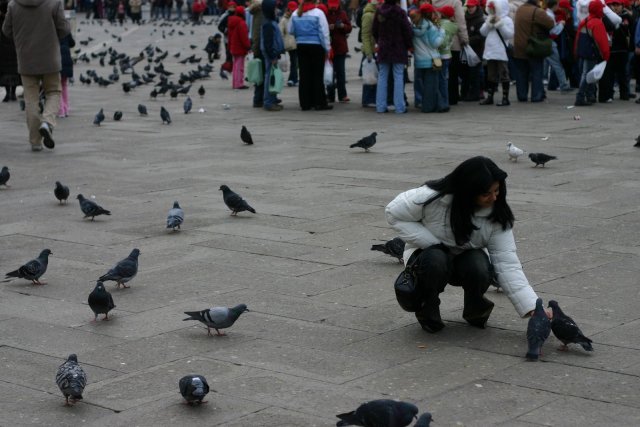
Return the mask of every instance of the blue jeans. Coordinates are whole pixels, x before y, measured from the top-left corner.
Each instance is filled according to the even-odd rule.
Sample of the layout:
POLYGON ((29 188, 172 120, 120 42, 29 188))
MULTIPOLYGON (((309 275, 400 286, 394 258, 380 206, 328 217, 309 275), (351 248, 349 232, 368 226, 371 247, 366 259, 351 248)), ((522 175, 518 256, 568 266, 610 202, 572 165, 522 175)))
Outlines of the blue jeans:
POLYGON ((182 6, 176 4, 176 10, 177 20, 180 21, 182 20, 182 6))
POLYGON ((396 113, 404 113, 406 109, 404 98, 404 64, 400 63, 379 63, 379 71, 377 88, 376 93, 376 110, 379 114, 387 111, 387 83, 390 71, 392 70, 394 83, 393 92, 393 100, 396 113))
POLYGON ((439 93, 438 102, 438 111, 446 110, 449 106, 449 92, 448 88, 449 70, 449 66, 452 59, 442 59, 443 66, 440 70, 440 75, 438 81, 438 89, 439 93))
POLYGON ((269 92, 269 81, 271 74, 272 66, 271 59, 265 56, 264 55, 263 62, 265 74, 263 85, 263 105, 265 109, 272 106, 277 104, 277 95, 269 92))
POLYGON ((439 96, 439 83, 440 71, 432 68, 415 68, 415 78, 414 83, 418 84, 419 81, 422 89, 421 98, 421 110, 423 113, 438 112, 439 96))
POLYGON ((581 74, 580 86, 576 95, 576 101, 582 101, 589 100, 595 103, 596 95, 596 84, 591 84, 587 83, 586 78, 588 72, 597 64, 597 60, 593 59, 587 59, 581 58, 578 60, 581 74))
POLYGON ((541 102, 544 98, 543 73, 543 59, 537 59, 529 58, 525 59, 519 58, 514 58, 514 62, 516 67, 516 90, 518 101, 525 102, 528 100, 529 82, 531 83, 531 102, 541 102))
POLYGON ((570 89, 570 85, 567 80, 563 65, 562 65, 556 43, 552 41, 552 54, 544 59, 544 63, 545 67, 545 71, 544 76, 548 75, 547 70, 550 67, 557 79, 559 88, 561 90, 566 90, 570 89))

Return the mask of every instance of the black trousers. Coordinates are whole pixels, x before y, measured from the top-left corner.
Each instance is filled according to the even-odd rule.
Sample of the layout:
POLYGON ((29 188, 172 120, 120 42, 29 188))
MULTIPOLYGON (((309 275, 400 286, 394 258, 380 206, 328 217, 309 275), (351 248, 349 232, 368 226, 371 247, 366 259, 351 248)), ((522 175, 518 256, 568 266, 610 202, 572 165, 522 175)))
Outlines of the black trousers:
POLYGON ((420 321, 427 311, 437 310, 440 304, 439 294, 444 291, 447 284, 462 287, 464 291, 464 301, 463 318, 469 321, 481 317, 493 308, 493 303, 483 297, 495 277, 493 268, 486 253, 480 249, 469 250, 457 255, 452 255, 447 248, 442 245, 434 245, 423 250, 417 255, 416 268, 418 284, 423 302, 423 310, 416 312, 416 317, 420 321))
POLYGON ((302 110, 308 110, 312 108, 323 108, 328 105, 326 97, 324 82, 324 72, 325 50, 321 45, 315 44, 298 44, 297 49, 298 53, 299 81, 298 91, 299 95, 299 102, 302 110))
POLYGON ((605 102, 609 99, 614 97, 614 85, 616 81, 619 86, 620 99, 624 99, 628 100, 630 91, 627 82, 626 68, 628 56, 626 51, 620 52, 612 52, 606 66, 605 71, 599 83, 599 102, 605 102))
POLYGON ((456 105, 460 97, 460 89, 459 84, 461 63, 460 60, 460 51, 451 51, 452 56, 451 61, 449 65, 449 77, 448 81, 449 99, 449 105, 456 105))

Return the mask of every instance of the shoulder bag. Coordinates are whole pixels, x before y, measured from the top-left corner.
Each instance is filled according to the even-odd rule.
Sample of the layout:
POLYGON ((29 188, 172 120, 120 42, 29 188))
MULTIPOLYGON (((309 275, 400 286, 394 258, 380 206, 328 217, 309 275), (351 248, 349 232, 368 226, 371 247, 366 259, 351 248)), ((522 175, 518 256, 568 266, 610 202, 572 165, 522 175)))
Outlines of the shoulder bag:
POLYGON ((527 44, 525 52, 528 57, 532 58, 541 59, 551 55, 552 51, 552 40, 548 37, 537 37, 534 33, 535 14, 537 7, 533 10, 531 26, 531 32, 527 41, 527 44))

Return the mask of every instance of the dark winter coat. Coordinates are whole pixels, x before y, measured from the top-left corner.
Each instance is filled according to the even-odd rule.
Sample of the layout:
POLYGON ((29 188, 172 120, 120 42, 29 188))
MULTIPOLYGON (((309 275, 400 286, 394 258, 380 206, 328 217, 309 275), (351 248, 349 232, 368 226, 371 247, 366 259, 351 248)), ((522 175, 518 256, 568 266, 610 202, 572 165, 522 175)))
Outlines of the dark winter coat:
POLYGON ((465 14, 465 18, 469 41, 470 46, 479 57, 483 57, 484 45, 485 39, 480 32, 480 29, 484 23, 485 18, 481 7, 476 7, 475 13, 471 14, 467 11, 465 14))
POLYGON ((349 18, 344 10, 340 9, 335 10, 331 8, 328 13, 327 19, 329 26, 334 25, 333 31, 330 28, 331 47, 334 54, 340 55, 344 55, 348 53, 348 46, 347 39, 352 30, 352 25, 349 18), (344 26, 338 29, 335 25, 339 20, 344 26))
POLYGON ((383 63, 397 63, 408 64, 408 50, 413 47, 412 41, 413 35, 410 23, 406 13, 399 5, 386 2, 377 9, 373 21, 372 34, 378 45, 378 52, 377 61, 383 63))
MULTIPOLYGON (((3 76, 14 75, 18 75, 17 66, 17 56, 15 47, 12 39, 7 38, 0 30, 0 78, 3 76)), ((4 19, 0 18, 0 29, 4 19)))
POLYGON ((75 42, 71 34, 69 34, 60 40, 60 48, 62 69, 61 70, 61 77, 72 78, 73 76, 73 61, 71 55, 71 48, 75 47, 75 42))

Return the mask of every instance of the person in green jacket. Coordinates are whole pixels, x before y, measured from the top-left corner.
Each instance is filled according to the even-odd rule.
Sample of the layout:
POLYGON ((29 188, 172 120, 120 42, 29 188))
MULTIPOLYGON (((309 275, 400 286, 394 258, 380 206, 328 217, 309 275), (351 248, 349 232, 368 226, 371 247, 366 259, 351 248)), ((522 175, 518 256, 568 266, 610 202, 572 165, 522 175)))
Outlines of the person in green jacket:
MULTIPOLYGON (((362 44, 362 52, 365 57, 365 61, 375 61, 375 40, 372 33, 373 20, 377 6, 377 0, 370 0, 370 2, 364 7, 361 26, 362 44)), ((376 85, 363 85, 362 96, 362 107, 375 107, 376 89, 376 85)))

